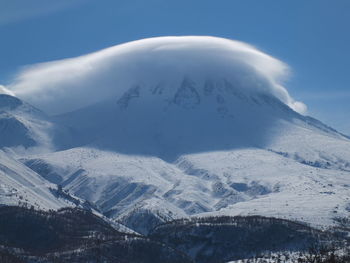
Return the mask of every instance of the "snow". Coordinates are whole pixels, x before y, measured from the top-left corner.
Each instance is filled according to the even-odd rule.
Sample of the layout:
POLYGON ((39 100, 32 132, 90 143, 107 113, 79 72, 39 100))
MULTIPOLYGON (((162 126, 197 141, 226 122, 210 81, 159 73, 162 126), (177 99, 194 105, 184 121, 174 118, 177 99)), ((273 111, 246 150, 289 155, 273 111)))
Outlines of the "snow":
POLYGON ((55 189, 57 187, 43 179, 37 174, 21 163, 10 157, 2 151, 0 151, 0 205, 25 205, 32 206, 37 209, 42 209, 46 210, 55 209, 73 205, 71 203, 63 199, 56 198, 49 188, 55 189))
POLYGON ((265 147, 273 137, 279 135, 278 130, 274 133, 274 128, 278 120, 302 119, 303 117, 292 110, 272 95, 268 96, 260 93, 248 94, 226 80, 221 80, 196 82, 188 77, 184 77, 177 88, 166 84, 154 87, 142 86, 137 89, 131 88, 118 98, 109 100, 66 114, 56 116, 56 121, 61 124, 72 128, 76 133, 74 141, 77 146, 89 145, 96 148, 134 155, 145 155, 156 156, 168 161, 175 160, 180 154, 208 151, 225 150, 248 147, 265 147))
POLYGON ((67 129, 60 126, 55 123, 44 113, 30 105, 13 96, 5 94, 0 94, 0 130, 1 136, 0 147, 13 155, 28 155, 43 152, 51 152, 60 149, 70 142, 70 135, 67 129))
MULTIPOLYGON (((82 57, 37 66, 22 73, 12 87, 18 95, 40 106, 51 105, 50 93, 59 102, 55 110, 62 112, 59 106, 64 105, 69 112, 50 118, 43 113, 11 96, 0 95, 1 120, 10 115, 25 128, 19 140, 31 138, 42 152, 29 147, 10 145, 1 156, 0 163, 12 170, 2 169, 0 197, 3 204, 13 204, 18 202, 15 191, 43 207, 57 208, 66 205, 47 191, 50 183, 59 184, 71 194, 94 203, 104 214, 117 221, 130 219, 132 225, 152 212, 155 217, 147 217, 151 221, 196 216, 221 215, 263 215, 302 221, 320 228, 335 225, 334 217, 350 217, 350 139, 314 119, 301 115, 293 110, 294 101, 279 81, 286 69, 283 63, 243 43, 221 39, 200 37, 180 38, 173 37, 139 41, 115 47, 82 57), (29 85, 26 93, 20 89, 25 84, 29 85), (67 69, 73 73, 74 80, 66 73, 67 69), (99 83, 100 91, 93 92, 99 83), (25 168, 18 160, 30 168, 25 168)), ((10 137, 20 129, 14 124, 7 130, 0 130, 1 135, 10 137)), ((145 226, 139 228, 146 233, 145 226)))
POLYGON ((91 148, 78 148, 46 155, 32 157, 53 166, 53 170, 63 175, 63 186, 72 193, 95 203, 101 207, 103 212, 116 211, 110 215, 115 218, 122 217, 139 207, 168 214, 170 210, 173 218, 195 215, 263 215, 296 220, 306 222, 318 227, 334 225, 333 217, 349 216, 350 192, 348 182, 350 172, 332 169, 323 169, 300 163, 294 160, 264 149, 242 149, 230 151, 191 154, 182 156, 173 163, 169 163, 155 157, 133 156, 98 150, 91 148), (66 184, 64 182, 79 169, 83 170, 84 176, 78 176, 66 184))

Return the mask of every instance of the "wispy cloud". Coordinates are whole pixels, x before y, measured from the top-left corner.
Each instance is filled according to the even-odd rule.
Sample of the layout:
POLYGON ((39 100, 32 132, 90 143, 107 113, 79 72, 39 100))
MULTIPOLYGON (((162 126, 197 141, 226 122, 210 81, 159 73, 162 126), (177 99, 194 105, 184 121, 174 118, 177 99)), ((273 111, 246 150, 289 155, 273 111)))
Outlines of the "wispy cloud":
POLYGON ((5 86, 0 85, 0 94, 3 94, 10 95, 14 96, 14 93, 13 93, 4 87, 5 86))
POLYGON ((84 2, 80 0, 0 0, 0 26, 27 19, 36 16, 45 15, 68 7, 84 2))

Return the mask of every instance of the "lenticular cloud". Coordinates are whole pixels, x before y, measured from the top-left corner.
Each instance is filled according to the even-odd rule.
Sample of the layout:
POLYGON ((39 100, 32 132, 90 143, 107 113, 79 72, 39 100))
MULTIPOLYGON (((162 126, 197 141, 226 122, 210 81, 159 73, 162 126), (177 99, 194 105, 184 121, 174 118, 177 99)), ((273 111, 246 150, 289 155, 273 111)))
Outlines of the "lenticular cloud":
POLYGON ((19 73, 9 87, 16 95, 37 107, 51 114, 59 114, 71 111, 121 95, 133 85, 138 85, 143 88, 147 88, 164 83, 176 86, 181 82, 184 77, 189 77, 200 84, 207 79, 222 79, 229 80, 244 91, 266 93, 276 97, 293 109, 301 113, 305 112, 305 105, 292 99, 282 84, 288 72, 288 67, 282 62, 258 50, 254 47, 242 42, 213 37, 197 36, 189 36, 187 37, 162 37, 146 39, 115 46, 93 53, 78 57, 29 66, 19 73))

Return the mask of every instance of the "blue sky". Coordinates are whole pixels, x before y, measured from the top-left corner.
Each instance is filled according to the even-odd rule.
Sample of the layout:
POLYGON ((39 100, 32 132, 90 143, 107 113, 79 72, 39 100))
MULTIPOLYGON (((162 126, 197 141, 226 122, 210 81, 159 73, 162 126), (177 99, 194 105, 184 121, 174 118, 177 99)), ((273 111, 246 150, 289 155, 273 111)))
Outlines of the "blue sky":
POLYGON ((350 0, 190 0, 179 0, 175 1, 165 0, 59 0, 0 0, 0 84, 6 84, 19 69, 26 65, 76 56, 128 41, 155 36, 174 35, 210 35, 245 41, 289 64, 292 70, 292 74, 286 86, 293 97, 304 102, 308 106, 309 114, 345 133, 350 135, 350 51, 350 0))

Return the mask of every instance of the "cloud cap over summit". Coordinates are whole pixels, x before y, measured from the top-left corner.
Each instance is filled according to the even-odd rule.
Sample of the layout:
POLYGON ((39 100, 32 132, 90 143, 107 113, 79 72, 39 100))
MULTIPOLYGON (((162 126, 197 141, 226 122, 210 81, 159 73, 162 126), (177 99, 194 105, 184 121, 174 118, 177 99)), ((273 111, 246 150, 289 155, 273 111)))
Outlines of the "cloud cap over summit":
POLYGON ((145 39, 114 46, 97 52, 78 57, 33 65, 23 69, 7 87, 19 97, 50 114, 60 114, 71 111, 115 97, 119 97, 132 86, 139 85, 145 88, 165 83, 179 86, 184 77, 188 77, 199 83, 203 83, 208 79, 224 79, 229 81, 246 92, 263 93, 273 95, 299 113, 303 113, 307 110, 304 104, 293 99, 282 85, 288 74, 288 66, 277 59, 262 52, 250 45, 242 42, 215 37, 199 36, 186 36, 182 37, 161 37, 145 39))

